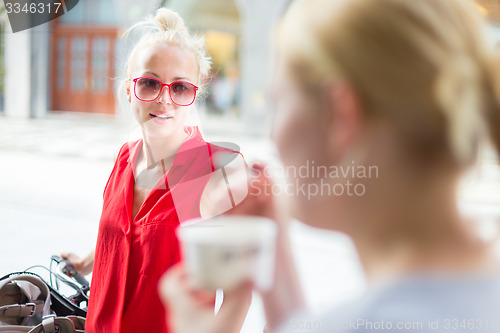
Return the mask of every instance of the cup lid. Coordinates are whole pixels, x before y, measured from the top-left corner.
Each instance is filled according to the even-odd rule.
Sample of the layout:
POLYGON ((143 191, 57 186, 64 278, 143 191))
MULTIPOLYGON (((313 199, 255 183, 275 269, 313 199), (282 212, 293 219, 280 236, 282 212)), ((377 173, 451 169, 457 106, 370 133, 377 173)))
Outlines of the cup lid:
POLYGON ((180 226, 177 230, 177 234, 180 240, 185 243, 223 244, 246 243, 276 237, 277 229, 276 222, 268 218, 256 216, 242 215, 221 215, 208 219, 202 219, 200 218, 187 221, 180 226))

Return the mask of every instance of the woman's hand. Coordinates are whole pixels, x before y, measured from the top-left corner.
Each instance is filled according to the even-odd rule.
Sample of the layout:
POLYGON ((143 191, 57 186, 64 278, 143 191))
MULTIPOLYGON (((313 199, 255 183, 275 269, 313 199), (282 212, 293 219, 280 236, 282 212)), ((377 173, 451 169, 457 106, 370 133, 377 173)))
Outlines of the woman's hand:
MULTIPOLYGON (((279 207, 280 202, 272 193, 273 180, 265 173, 265 166, 261 164, 252 164, 248 186, 248 194, 244 200, 225 214, 252 215, 267 217, 277 221, 279 228, 274 279, 274 286, 270 291, 262 292, 269 332, 274 330, 289 316, 293 313, 304 309, 305 305, 288 243, 287 220, 284 210, 279 207)), ((171 327, 175 333, 239 332, 251 300, 251 285, 243 284, 237 289, 224 295, 224 301, 217 316, 214 316, 213 300, 211 295, 203 291, 196 290, 188 285, 186 275, 180 264, 167 271, 160 284, 160 294, 168 309, 167 313, 171 327)))
POLYGON ((285 219, 279 217, 279 210, 277 206, 277 200, 272 193, 273 182, 267 174, 264 164, 254 163, 249 169, 244 160, 238 155, 231 163, 223 167, 218 168, 211 177, 203 193, 200 204, 200 210, 202 217, 207 219, 222 214, 255 215, 271 218, 280 222, 285 219))
POLYGON ((177 264, 168 270, 166 274, 161 279, 159 287, 159 292, 167 310, 167 321, 173 333, 233 333, 240 332, 242 326, 251 302, 251 286, 246 284, 230 292, 224 291, 224 300, 218 313, 214 316, 215 293, 202 290, 198 290, 189 285, 188 280, 181 264, 177 264))
POLYGON ((288 236, 288 227, 290 219, 285 208, 284 203, 281 198, 274 195, 272 189, 274 182, 268 175, 264 165, 254 163, 251 168, 252 174, 249 183, 249 189, 247 197, 237 206, 226 213, 227 214, 256 215, 270 218, 276 221, 279 228, 277 240, 277 248, 275 262, 275 268, 274 281, 272 289, 261 293, 264 303, 268 331, 274 331, 285 320, 294 313, 304 311, 306 306, 290 248, 288 236))
POLYGON ((68 260, 71 264, 77 273, 84 276, 89 274, 92 272, 93 268, 95 252, 95 250, 92 250, 85 258, 81 258, 77 255, 73 253, 62 253, 61 256, 64 259, 68 260))
POLYGON ((258 163, 253 163, 250 168, 250 175, 247 186, 248 188, 248 193, 244 200, 237 205, 237 206, 226 212, 226 214, 249 215, 253 215, 271 218, 279 222, 283 222, 283 213, 278 206, 278 199, 272 193, 273 181, 267 174, 265 165, 258 163))

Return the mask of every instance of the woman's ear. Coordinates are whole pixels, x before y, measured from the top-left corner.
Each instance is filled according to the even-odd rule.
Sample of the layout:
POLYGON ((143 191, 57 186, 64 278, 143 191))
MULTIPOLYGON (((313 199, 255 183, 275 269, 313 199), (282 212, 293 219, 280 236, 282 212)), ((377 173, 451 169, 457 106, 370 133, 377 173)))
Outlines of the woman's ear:
POLYGON ((130 80, 126 80, 125 85, 126 92, 127 96, 127 100, 128 100, 130 104, 131 101, 131 93, 130 89, 131 83, 130 85, 130 80))
POLYGON ((327 92, 327 105, 329 116, 327 134, 327 139, 330 151, 334 152, 335 156, 336 162, 343 160, 348 152, 352 149, 358 139, 361 132, 363 117, 362 109, 357 95, 353 88, 348 84, 340 81, 335 81, 328 85, 327 92))

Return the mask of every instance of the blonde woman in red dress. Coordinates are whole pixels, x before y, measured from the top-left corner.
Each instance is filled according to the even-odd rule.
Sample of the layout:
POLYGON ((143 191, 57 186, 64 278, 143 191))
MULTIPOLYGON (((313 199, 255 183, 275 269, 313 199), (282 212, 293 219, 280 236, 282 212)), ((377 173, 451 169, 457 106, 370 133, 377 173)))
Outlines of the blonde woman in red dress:
MULTIPOLYGON (((170 267, 180 261, 179 244, 174 231, 182 222, 192 218, 213 216, 233 207, 244 198, 246 193, 227 192, 226 203, 213 205, 214 197, 224 182, 220 159, 243 171, 246 166, 241 154, 233 150, 208 143, 204 140, 197 126, 187 126, 189 112, 194 112, 194 104, 210 65, 202 40, 191 36, 178 14, 166 9, 158 9, 156 16, 134 26, 131 30, 142 29, 147 31, 132 50, 127 63, 126 93, 134 116, 142 131, 143 139, 123 145, 116 160, 114 168, 104 190, 104 201, 95 251, 82 259, 71 253, 64 255, 82 275, 93 271, 86 327, 88 333, 143 332, 168 333, 164 310, 157 291, 158 278, 170 267)), ((248 292, 245 302, 241 302, 238 310, 224 306, 230 296, 226 295, 218 315, 232 317, 238 323, 226 327, 226 332, 237 332, 241 327, 252 297, 248 292)), ((207 301, 213 305, 215 296, 211 295, 207 301)))

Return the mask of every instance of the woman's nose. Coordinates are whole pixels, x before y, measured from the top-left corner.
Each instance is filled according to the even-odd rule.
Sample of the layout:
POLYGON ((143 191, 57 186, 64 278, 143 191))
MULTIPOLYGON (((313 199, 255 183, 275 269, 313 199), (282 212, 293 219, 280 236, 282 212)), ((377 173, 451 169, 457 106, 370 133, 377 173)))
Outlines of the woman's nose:
POLYGON ((164 86, 160 94, 157 98, 157 102, 165 104, 172 104, 173 102, 171 99, 168 86, 164 86))

